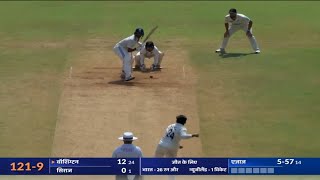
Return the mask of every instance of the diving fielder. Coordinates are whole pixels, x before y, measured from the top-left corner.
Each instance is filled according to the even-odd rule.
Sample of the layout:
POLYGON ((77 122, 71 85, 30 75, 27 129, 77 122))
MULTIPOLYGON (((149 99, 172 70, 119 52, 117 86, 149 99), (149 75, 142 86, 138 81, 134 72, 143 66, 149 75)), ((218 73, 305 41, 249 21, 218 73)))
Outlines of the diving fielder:
POLYGON ((184 126, 186 124, 187 118, 187 117, 183 115, 180 115, 176 117, 176 123, 168 126, 165 132, 165 134, 160 141, 158 145, 155 153, 155 157, 177 157, 178 149, 181 148, 180 143, 181 139, 189 139, 195 137, 199 137, 199 134, 189 134, 188 135, 187 130, 184 126))
POLYGON ((121 79, 124 79, 125 81, 129 81, 134 79, 135 77, 132 76, 132 67, 131 69, 132 63, 132 57, 131 53, 136 50, 137 50, 136 46, 142 46, 142 43, 139 42, 140 38, 143 37, 144 33, 144 30, 141 28, 137 28, 132 36, 130 36, 122 40, 115 45, 113 49, 115 53, 119 56, 123 63, 122 70, 121 79))
POLYGON ((152 70, 157 70, 161 69, 161 64, 164 54, 164 53, 159 50, 154 44, 152 41, 147 41, 144 47, 134 56, 135 66, 134 68, 136 69, 140 69, 142 71, 146 71, 146 68, 144 60, 147 58, 149 59, 153 57, 154 59, 154 61, 150 68, 152 70))
POLYGON ((252 33, 252 28, 253 22, 246 16, 242 14, 238 14, 236 9, 233 8, 229 10, 229 14, 225 16, 225 27, 226 31, 224 34, 224 38, 220 48, 216 50, 216 53, 222 53, 222 54, 226 53, 225 49, 227 45, 229 39, 232 35, 234 33, 238 31, 238 30, 242 30, 247 33, 246 34, 255 53, 258 54, 260 53, 260 50, 257 43, 255 38, 252 33))

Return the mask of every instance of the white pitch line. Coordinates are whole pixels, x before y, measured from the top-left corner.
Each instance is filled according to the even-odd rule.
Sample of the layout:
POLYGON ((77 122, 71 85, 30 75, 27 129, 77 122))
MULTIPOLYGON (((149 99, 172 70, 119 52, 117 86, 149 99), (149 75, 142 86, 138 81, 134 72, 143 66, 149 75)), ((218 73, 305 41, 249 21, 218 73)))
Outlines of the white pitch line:
POLYGON ((72 73, 73 69, 71 65, 69 72, 69 78, 72 78, 72 73))
POLYGON ((183 72, 183 77, 185 80, 185 75, 186 77, 185 72, 185 67, 184 64, 182 68, 183 72))

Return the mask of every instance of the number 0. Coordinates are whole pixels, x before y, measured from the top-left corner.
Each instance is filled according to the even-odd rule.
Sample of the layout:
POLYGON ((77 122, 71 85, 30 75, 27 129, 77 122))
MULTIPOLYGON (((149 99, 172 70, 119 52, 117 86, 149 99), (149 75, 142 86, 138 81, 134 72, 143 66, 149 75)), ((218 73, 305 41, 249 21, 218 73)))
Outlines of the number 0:
POLYGON ((126 173, 126 168, 122 168, 121 171, 123 174, 126 173))

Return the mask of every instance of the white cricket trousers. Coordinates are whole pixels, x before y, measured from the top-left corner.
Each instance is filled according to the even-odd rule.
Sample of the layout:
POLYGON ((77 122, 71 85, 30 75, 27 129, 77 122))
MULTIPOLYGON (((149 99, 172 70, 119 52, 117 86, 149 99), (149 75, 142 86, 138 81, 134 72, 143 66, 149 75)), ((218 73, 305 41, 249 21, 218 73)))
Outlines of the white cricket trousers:
MULTIPOLYGON (((157 147, 155 154, 155 157, 158 158, 172 158, 177 157, 178 149, 174 148, 168 148, 164 147, 159 144, 157 147)), ((168 180, 175 180, 175 176, 171 175, 169 177, 168 175, 168 180)))
POLYGON ((122 66, 122 70, 125 74, 125 79, 127 79, 131 77, 132 69, 131 64, 132 66, 132 58, 131 53, 130 53, 126 50, 120 46, 116 45, 113 49, 114 51, 119 57, 122 61, 123 65, 122 66))
POLYGON ((178 149, 174 148, 170 148, 164 147, 163 146, 159 144, 157 147, 155 154, 155 157, 159 158, 163 157, 172 158, 177 157, 178 149))
MULTIPOLYGON (((225 49, 228 43, 230 37, 236 32, 240 30, 243 30, 246 34, 247 30, 247 27, 243 26, 239 26, 233 25, 235 26, 230 26, 229 29, 229 36, 224 38, 220 48, 223 49, 225 49)), ((254 51, 259 50, 259 47, 256 40, 254 36, 250 37, 247 36, 254 51)), ((252 27, 250 31, 252 34, 252 27)))
MULTIPOLYGON (((153 57, 154 57, 154 61, 153 64, 156 65, 162 66, 161 65, 164 54, 163 52, 159 51, 160 54, 159 57, 155 57, 154 55, 150 56, 146 56, 144 57, 149 59, 153 57)), ((134 57, 135 65, 138 66, 142 66, 140 65, 144 64, 144 59, 142 62, 141 54, 139 51, 134 57)))

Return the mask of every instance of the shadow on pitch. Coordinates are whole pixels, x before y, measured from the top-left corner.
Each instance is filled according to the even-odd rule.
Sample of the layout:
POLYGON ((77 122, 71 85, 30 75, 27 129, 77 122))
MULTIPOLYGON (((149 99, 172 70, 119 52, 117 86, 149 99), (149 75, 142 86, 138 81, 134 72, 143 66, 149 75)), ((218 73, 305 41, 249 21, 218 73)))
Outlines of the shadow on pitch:
POLYGON ((111 81, 107 83, 113 85, 130 86, 142 86, 146 83, 138 82, 136 80, 128 81, 128 82, 121 80, 113 80, 115 81, 111 81))
POLYGON ((227 53, 225 54, 219 54, 220 57, 225 58, 230 58, 241 57, 249 55, 253 55, 256 53, 227 53))
POLYGON ((121 80, 116 80, 108 82, 108 84, 116 85, 129 86, 134 86, 138 83, 133 81, 135 80, 131 81, 128 81, 128 82, 121 80))

